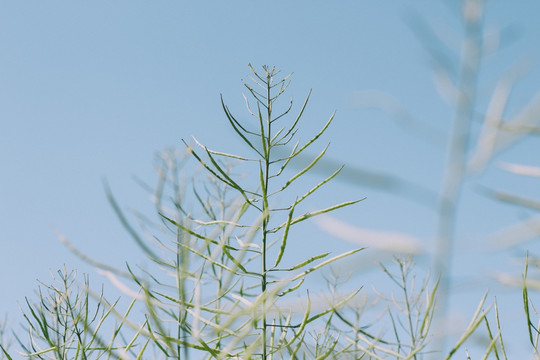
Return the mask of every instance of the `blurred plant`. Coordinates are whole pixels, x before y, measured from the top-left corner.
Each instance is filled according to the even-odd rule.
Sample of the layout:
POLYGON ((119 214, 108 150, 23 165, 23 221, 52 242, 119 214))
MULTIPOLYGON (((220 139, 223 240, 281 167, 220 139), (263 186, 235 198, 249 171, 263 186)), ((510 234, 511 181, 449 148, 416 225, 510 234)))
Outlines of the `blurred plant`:
MULTIPOLYGON (((248 111, 255 120, 254 124, 239 122, 222 100, 223 111, 232 128, 252 154, 247 156, 214 151, 194 140, 195 146, 186 144, 189 153, 208 173, 206 181, 187 181, 180 176, 187 160, 175 151, 163 152, 158 160, 159 182, 155 188, 142 184, 153 193, 157 220, 136 213, 143 231, 136 231, 106 186, 107 196, 124 227, 151 261, 150 269, 127 266, 126 272, 88 258, 65 240, 66 245, 86 261, 96 266, 122 293, 132 299, 125 313, 117 312, 118 302, 110 303, 89 289, 87 279, 77 287, 74 272, 59 271, 58 285, 44 285, 47 293, 38 292, 38 303, 27 302, 26 314, 28 341, 16 338, 28 358, 141 358, 151 352, 155 358, 248 358, 421 359, 434 352, 449 359, 471 338, 484 342, 484 357, 506 358, 497 302, 486 306, 487 293, 483 296, 471 320, 449 350, 441 354, 442 344, 430 347, 432 323, 438 307, 440 319, 445 317, 450 290, 458 211, 463 187, 469 176, 481 174, 499 153, 525 136, 539 133, 540 97, 533 98, 516 116, 507 116, 510 94, 525 68, 521 63, 502 76, 494 88, 487 108, 482 112, 477 97, 482 60, 495 51, 493 35, 484 31, 484 0, 461 0, 460 16, 464 31, 459 48, 448 44, 436 29, 417 18, 415 24, 434 60, 436 88, 453 109, 448 137, 433 126, 415 120, 392 96, 371 92, 358 103, 380 107, 422 138, 447 144, 443 180, 437 193, 404 179, 350 166, 346 169, 325 157, 326 148, 313 158, 306 151, 324 133, 332 121, 333 115, 318 134, 302 145, 293 142, 310 95, 289 125, 278 127, 292 109, 293 102, 276 116, 275 108, 289 84, 289 76, 276 81, 279 71, 266 65, 261 73, 251 68, 253 83, 245 83, 249 96, 245 98, 248 111), (360 250, 355 250, 330 258, 328 252, 285 265, 293 227, 320 214, 318 226, 336 236, 348 240, 360 238, 381 252, 417 254, 429 252, 416 238, 405 234, 359 229, 325 214, 359 201, 350 201, 312 212, 300 212, 305 200, 340 173, 342 179, 411 197, 433 208, 438 220, 433 272, 441 278, 430 285, 429 276, 417 287, 411 258, 396 258, 394 265, 381 264, 381 268, 400 293, 387 295, 380 289, 360 300, 356 291, 342 296, 337 280, 328 282, 330 292, 325 302, 301 291, 307 275, 360 250), (275 198, 289 195, 300 178, 327 165, 338 169, 298 197, 295 193, 287 206, 277 207, 275 198), (256 184, 236 174, 237 168, 259 176, 256 184), (104 338, 105 322, 116 319, 109 341, 104 338), (292 167, 299 171, 280 182, 292 167), (481 119, 478 133, 474 133, 474 123, 481 119), (477 336, 484 323, 484 339, 477 336), (143 316, 133 313, 135 308, 142 310, 143 316)), ((529 293, 539 285, 528 277, 528 263, 540 263, 538 258, 527 259, 522 283, 508 276, 498 276, 502 282, 521 285, 529 339, 537 358, 539 329, 532 319, 535 312, 529 293)), ((493 235, 504 250, 540 235, 540 218, 535 216, 493 235)), ((538 212, 540 203, 529 197, 483 188, 485 195, 538 212)), ((506 162, 500 166, 515 174, 540 177, 540 168, 506 162)), ((4 323, 0 327, 0 358, 12 359, 4 323)), ((436 331, 441 339, 451 341, 442 320, 436 331)))
MULTIPOLYGON (((352 167, 347 169, 324 157, 327 148, 312 158, 305 151, 326 131, 334 116, 307 143, 293 142, 309 98, 309 94, 297 115, 288 125, 280 126, 292 109, 292 102, 276 115, 276 108, 289 83, 289 75, 276 81, 279 71, 265 65, 261 73, 252 68, 252 83, 244 83, 249 95, 244 101, 255 123, 240 122, 231 112, 222 98, 221 103, 228 122, 252 154, 247 156, 211 150, 194 139, 194 145, 186 144, 189 157, 195 159, 207 172, 206 181, 186 180, 181 175, 188 159, 173 151, 162 152, 158 160, 159 181, 155 189, 141 182, 153 195, 157 220, 137 212, 142 231, 134 229, 106 185, 107 196, 120 221, 152 263, 148 269, 128 266, 126 271, 99 263, 79 252, 69 243, 64 242, 84 260, 96 266, 123 293, 133 300, 123 315, 100 295, 92 294, 85 284, 74 296, 72 275, 62 272, 64 287, 47 287, 52 294, 50 299, 39 293, 40 303, 28 303, 29 343, 19 342, 29 357, 46 358, 88 357, 139 358, 153 352, 155 358, 275 359, 280 358, 353 359, 423 359, 433 353, 451 359, 469 338, 477 339, 481 323, 485 323, 485 359, 492 353, 497 359, 506 357, 496 301, 485 309, 487 292, 482 298, 469 324, 447 352, 440 343, 430 346, 435 309, 441 318, 445 315, 452 273, 451 265, 461 190, 469 174, 480 174, 497 153, 527 134, 538 132, 539 99, 535 99, 513 119, 504 120, 509 94, 523 69, 513 69, 499 81, 483 117, 482 128, 476 138, 470 130, 479 115, 476 93, 482 57, 488 53, 482 21, 484 5, 482 0, 462 0, 461 16, 465 31, 459 55, 443 52, 430 40, 426 42, 435 60, 437 88, 453 108, 452 126, 447 139, 447 154, 442 185, 437 193, 409 181, 352 167), (380 267, 400 292, 398 296, 377 291, 360 301, 356 291, 342 296, 337 283, 329 282, 330 293, 321 310, 313 311, 324 302, 300 291, 308 274, 355 253, 358 249, 330 258, 326 252, 285 266, 291 232, 297 225, 320 214, 318 226, 340 238, 368 238, 367 244, 383 252, 418 254, 428 252, 418 239, 404 234, 359 229, 329 216, 329 212, 359 202, 349 201, 312 212, 301 212, 304 201, 338 174, 359 183, 410 196, 435 209, 438 221, 434 272, 441 278, 430 285, 428 276, 417 289, 411 258, 396 258, 394 271, 384 264, 380 267), (300 195, 290 193, 305 173, 318 171, 328 165, 338 169, 300 195), (103 340, 100 323, 112 314, 118 321, 110 341, 103 340), (292 198, 286 206, 276 207, 277 196, 292 198), (257 183, 238 174, 238 170, 257 175, 257 183), (89 295, 95 297, 97 308, 89 315, 89 295), (142 321, 133 314, 133 307, 143 311, 142 321), (50 306, 52 299, 61 299, 62 307, 50 306), (297 173, 285 179, 288 170, 295 168, 297 173), (476 140, 474 153, 471 145, 476 140)), ((379 94, 374 104, 409 123, 413 131, 432 140, 443 135, 429 125, 414 121, 393 98, 379 94)), ((536 209, 540 207, 535 201, 499 192, 485 190, 498 199, 536 209)), ((531 341, 536 352, 538 327, 532 326, 527 285, 524 285, 524 302, 531 341)), ((509 164, 504 167, 513 172, 537 174, 538 169, 509 164)), ((442 321, 437 332, 441 339, 451 341, 442 321)), ((9 359, 7 345, 1 349, 9 359)))
MULTIPOLYGON (((258 319, 249 315, 257 310, 234 309, 239 305, 231 306, 233 312, 218 311, 207 304, 201 304, 201 288, 188 296, 184 311, 174 308, 180 301, 164 294, 166 286, 155 279, 157 290, 141 285, 140 293, 133 293, 110 272, 106 274, 118 288, 133 298, 124 314, 117 313, 118 300, 112 304, 89 289, 87 279, 82 286, 75 283, 75 272, 68 273, 64 270, 58 272, 60 286, 46 284, 47 294, 39 293, 39 302, 34 304, 27 301, 28 311, 24 313, 28 324, 26 331, 29 341, 16 337, 25 357, 32 359, 67 359, 112 358, 116 359, 165 358, 234 358, 250 359, 261 357, 248 341, 251 331, 261 330, 246 324, 258 319), (227 349, 229 342, 243 343, 236 354, 226 353, 212 346, 218 336, 227 349), (146 307, 143 325, 135 325, 133 311, 139 299, 146 307), (179 337, 170 332, 180 323, 179 337), (110 327, 112 334, 106 342, 104 335, 110 327), (178 312, 185 317, 185 321, 176 319, 178 312), (196 336, 195 331, 197 321, 201 323, 196 336), (95 307, 90 301, 91 296, 97 301, 95 307), (119 319, 116 323, 111 327, 111 319, 119 319), (204 313, 212 314, 209 318, 203 318, 204 313), (245 315, 250 319, 237 321, 245 315), (216 331, 217 324, 223 334, 216 331)), ((323 310, 313 314, 309 314, 310 300, 299 325, 290 325, 297 312, 294 307, 271 307, 272 322, 269 326, 269 358, 314 359, 385 359, 392 357, 399 359, 423 359, 430 353, 426 351, 429 340, 437 284, 428 290, 428 279, 422 282, 419 289, 415 289, 415 275, 411 258, 395 258, 395 265, 399 270, 397 274, 381 264, 383 270, 402 293, 388 297, 375 290, 376 300, 370 303, 353 297, 356 293, 343 297, 338 290, 342 284, 336 279, 329 281, 330 296, 322 306, 323 310), (384 311, 372 321, 365 321, 378 303, 384 304, 384 311), (291 338, 287 339, 287 331, 291 331, 291 338), (389 336, 384 335, 389 326, 389 336)), ((486 346, 485 359, 493 352, 499 360, 499 353, 506 358, 496 302, 495 307, 497 333, 493 335, 487 316, 491 307, 483 309, 487 294, 482 299, 467 328, 444 359, 451 359, 483 321, 486 325, 489 342, 486 346)), ((1 347, 6 359, 12 359, 7 348, 1 347)), ((239 296, 231 293, 230 298, 236 300, 239 296)), ((529 326, 536 330, 529 319, 529 326)), ((140 280, 133 276, 134 280, 140 284, 140 280)), ((212 299, 216 303, 222 299, 212 299)))
MULTIPOLYGON (((394 272, 381 263, 380 268, 388 277, 393 285, 399 289, 398 296, 393 292, 389 295, 384 295, 391 287, 381 283, 384 293, 374 288, 372 300, 363 299, 363 303, 352 303, 342 309, 336 311, 334 317, 340 321, 334 321, 335 331, 343 332, 344 341, 350 345, 354 354, 353 358, 358 358, 362 355, 375 359, 382 359, 390 357, 401 359, 419 359, 424 358, 425 349, 432 337, 430 332, 435 306, 435 295, 437 290, 438 282, 429 290, 429 276, 421 283, 420 288, 416 288, 414 269, 414 265, 411 257, 395 258, 393 265, 398 268, 398 273, 394 272)), ((338 287, 333 287, 333 293, 338 287)))
MULTIPOLYGON (((509 68, 497 81, 495 86, 491 89, 486 107, 482 97, 485 87, 479 75, 483 70, 483 61, 495 53, 507 33, 491 29, 487 31, 484 22, 486 2, 482 0, 464 0, 451 4, 452 11, 459 6, 458 17, 461 33, 451 32, 453 42, 449 40, 449 33, 417 16, 413 17, 412 26, 428 51, 434 65, 435 86, 441 97, 452 107, 451 118, 448 129, 440 130, 437 125, 418 120, 392 95, 374 91, 361 92, 355 95, 355 104, 363 108, 372 107, 379 108, 396 119, 398 123, 418 137, 437 145, 446 144, 442 182, 437 193, 413 181, 388 174, 371 171, 349 163, 338 179, 359 185, 370 187, 412 199, 433 209, 436 216, 436 231, 433 249, 411 235, 359 228, 328 216, 317 221, 320 228, 335 236, 361 245, 376 242, 381 253, 422 254, 432 254, 433 273, 440 276, 437 304, 437 315, 441 336, 444 331, 453 275, 452 262, 455 252, 457 223, 464 185, 485 172, 493 161, 501 152, 529 135, 539 134, 540 124, 540 97, 536 95, 518 111, 513 114, 510 97, 518 82, 528 71, 531 65, 523 60, 509 68)), ((496 239, 500 249, 506 250, 540 235, 540 217, 534 216, 491 236, 489 240, 496 239)), ((540 203, 527 196, 519 196, 478 186, 482 193, 499 200, 533 210, 540 209, 540 203)), ((528 176, 540 176, 539 167, 504 162, 501 166, 506 170, 528 176)), ((337 162, 327 158, 323 160, 325 166, 336 166, 337 162)), ((444 347, 442 342, 435 347, 444 347)))
MULTIPOLYGON (((58 271, 58 277, 53 277, 54 283, 50 285, 42 284, 46 290, 45 294, 39 287, 38 296, 38 302, 34 303, 26 299, 27 309, 23 314, 27 324, 24 331, 29 337, 28 341, 24 341, 21 337, 17 336, 17 341, 22 349, 24 356, 33 359, 90 359, 104 357, 123 358, 123 354, 132 353, 132 348, 138 334, 129 342, 119 335, 131 308, 130 306, 120 321, 113 325, 111 338, 107 343, 102 336, 110 329, 108 322, 113 320, 110 315, 114 311, 116 303, 109 303, 103 298, 103 294, 99 294, 97 303, 93 306, 90 295, 87 277, 82 287, 75 283, 77 274, 73 271, 68 273, 65 269, 58 271)), ((10 355, 3 348, 6 358, 11 359, 10 355)))
MULTIPOLYGON (((444 351, 440 348, 434 349, 430 346, 434 338, 432 326, 436 305, 436 297, 439 281, 430 286, 429 275, 418 284, 416 280, 415 266, 410 255, 405 257, 394 257, 394 262, 389 266, 380 264, 381 269, 388 277, 392 286, 382 283, 362 299, 352 301, 332 314, 326 331, 340 334, 341 341, 340 346, 347 350, 342 353, 348 356, 337 358, 395 359, 452 359, 464 345, 466 341, 472 338, 482 345, 483 359, 487 359, 489 355, 495 355, 497 359, 507 358, 502 337, 500 320, 496 301, 491 305, 486 306, 487 292, 482 297, 469 323, 462 331, 452 347, 444 351), (490 322, 489 314, 494 307, 495 326, 490 322), (481 332, 481 323, 485 323, 485 330, 481 332), (397 294, 391 289, 398 289, 397 294)), ((329 282, 331 295, 336 293, 342 282, 348 281, 335 279, 329 282)))

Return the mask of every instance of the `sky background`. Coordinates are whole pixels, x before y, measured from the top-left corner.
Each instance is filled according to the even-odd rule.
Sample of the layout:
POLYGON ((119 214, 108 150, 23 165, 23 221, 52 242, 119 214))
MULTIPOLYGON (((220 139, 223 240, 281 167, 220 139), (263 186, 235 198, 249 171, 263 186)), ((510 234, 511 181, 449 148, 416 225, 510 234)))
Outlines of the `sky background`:
MULTIPOLYGON (((183 148, 181 140, 196 136, 199 141, 217 150, 240 153, 246 150, 229 127, 221 110, 220 93, 234 113, 246 118, 241 81, 249 76, 248 66, 275 65, 286 73, 294 72, 289 94, 294 96, 297 110, 310 89, 314 90, 299 134, 305 140, 324 124, 334 110, 338 111, 334 122, 317 147, 331 142, 327 157, 354 169, 395 176, 436 193, 440 187, 445 161, 445 139, 454 112, 434 87, 434 62, 428 48, 442 48, 420 24, 424 22, 436 28, 452 48, 459 53, 462 30, 459 7, 450 1, 235 1, 50 1, 0 1, 0 310, 16 323, 19 303, 33 295, 39 280, 48 281, 51 273, 64 266, 93 272, 61 244, 56 234, 61 233, 86 254, 105 263, 120 264, 144 259, 116 218, 105 196, 103 181, 105 177, 122 208, 152 211, 149 197, 133 179, 134 175, 152 184, 156 178, 152 165, 157 152, 170 148, 183 148), (366 92, 391 95, 416 119, 436 129, 439 136, 424 138, 384 112, 363 107, 366 92)), ((538 199, 540 179, 515 176, 496 166, 499 161, 539 166, 539 140, 530 137, 497 156, 485 173, 466 182, 459 211, 454 263, 455 294, 454 311, 466 317, 471 315, 485 288, 503 300, 509 321, 522 313, 519 290, 501 286, 492 280, 496 270, 520 277, 522 266, 516 259, 524 255, 524 249, 540 250, 534 243, 496 252, 485 236, 530 216, 528 210, 499 203, 477 191, 480 185, 538 199)), ((484 60, 478 83, 478 112, 483 113, 498 79, 520 60, 529 63, 529 73, 516 85, 505 114, 512 117, 537 95, 540 76, 540 2, 523 0, 518 2, 487 1, 484 25, 494 44, 501 29, 501 49, 484 60)), ((362 229, 393 231, 415 237, 426 251, 432 249, 437 217, 430 207, 408 192, 386 191, 365 179, 342 176, 309 204, 320 208, 334 202, 367 197, 362 203, 334 215, 339 219, 362 229)), ((337 252, 358 246, 316 230, 309 238, 315 248, 337 252)), ((419 257, 419 272, 429 268, 429 259, 419 257)), ((522 335, 511 350, 518 351, 527 340, 522 335)), ((91 281, 98 284, 107 280, 91 272, 91 281)), ((367 276, 353 278, 360 284, 371 281, 367 276)), ((293 244, 298 251, 306 245, 293 244)), ((478 123, 471 128, 478 133, 478 123)), ((313 181, 323 176, 315 173, 313 181)))

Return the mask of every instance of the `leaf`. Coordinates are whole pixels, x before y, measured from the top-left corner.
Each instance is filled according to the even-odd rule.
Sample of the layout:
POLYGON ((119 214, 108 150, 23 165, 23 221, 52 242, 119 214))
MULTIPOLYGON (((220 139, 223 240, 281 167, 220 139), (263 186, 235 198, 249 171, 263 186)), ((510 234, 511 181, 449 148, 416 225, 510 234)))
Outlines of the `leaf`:
POLYGON ((312 138, 298 150, 293 154, 291 155, 291 159, 295 157, 301 153, 307 148, 321 136, 326 130, 329 126, 333 120, 335 116, 335 111, 331 116, 330 118, 320 131, 312 138))
POLYGON ((489 309, 482 311, 483 306, 487 297, 487 291, 486 291, 477 308, 468 326, 454 346, 450 351, 445 359, 446 360, 450 359, 453 355, 465 341, 466 339, 470 337, 479 325, 483 320, 486 315, 489 311, 489 309))
POLYGON ((129 223, 125 217, 114 197, 107 182, 105 180, 103 183, 105 190, 107 198, 117 216, 121 223, 135 241, 140 248, 149 256, 149 258, 157 262, 160 262, 160 257, 153 252, 145 243, 129 223))
POLYGON ((527 323, 527 327, 529 336, 529 340, 534 349, 536 349, 536 345, 533 338, 532 329, 534 329, 538 334, 538 331, 533 324, 532 320, 531 322, 530 311, 529 300, 527 284, 528 264, 528 255, 525 266, 525 269, 523 277, 522 294, 523 305, 526 317, 527 323))
MULTIPOLYGON (((218 166, 217 172, 212 168, 208 165, 206 163, 184 140, 182 140, 188 149, 194 157, 198 160, 200 164, 219 180, 225 184, 239 191, 244 198, 248 203, 252 204, 252 201, 248 198, 246 193, 243 188, 237 185, 234 181, 230 182, 225 178, 217 173, 220 172, 224 172, 218 166)), ((213 161, 213 159, 210 160, 213 161)))
POLYGON ((289 293, 293 292, 299 288, 304 283, 305 279, 304 277, 303 279, 299 279, 301 280, 294 286, 276 295, 281 297, 289 293))
MULTIPOLYGON (((310 213, 306 213, 300 216, 299 216, 291 221, 291 225, 304 221, 312 217, 332 211, 343 207, 352 205, 364 200, 365 198, 357 200, 344 202, 336 205, 331 206, 327 208, 315 211, 310 213)), ((286 222, 271 230, 273 231, 271 232, 275 232, 286 226, 286 222)))
POLYGON ((290 184, 308 171, 323 157, 326 152, 327 148, 328 149, 329 143, 323 150, 311 163, 288 180, 277 192, 280 192, 287 188, 290 184))
POLYGON ((287 220, 282 238, 281 246, 274 265, 273 268, 277 267, 281 261, 285 251, 289 230, 292 220, 294 210, 297 203, 297 200, 293 205, 289 212, 287 220))
POLYGON ((438 279, 430 293, 428 290, 427 297, 427 303, 425 309, 424 315, 421 323, 420 330, 422 337, 427 338, 433 317, 435 309, 435 299, 436 293, 441 279, 438 279))
MULTIPOLYGON (((231 268, 226 265, 219 262, 210 257, 205 255, 199 251, 196 250, 182 243, 179 243, 179 247, 180 246, 200 257, 221 268, 228 271, 233 274, 237 275, 241 275, 235 270, 231 268)), ((256 273, 249 272, 245 272, 246 275, 249 275, 253 277, 259 278, 260 275, 256 273)))
POLYGON ((222 156, 226 157, 243 161, 256 161, 256 159, 251 159, 243 157, 238 155, 221 152, 216 151, 212 150, 207 147, 203 145, 193 136, 192 137, 194 141, 195 141, 197 145, 207 152, 212 154, 215 155, 222 156))
POLYGON ((287 270, 292 271, 293 271, 303 267, 307 265, 316 260, 321 259, 329 255, 331 253, 324 253, 312 257, 296 265, 289 269, 287 270))
POLYGON ((498 230, 491 234, 487 235, 485 240, 487 243, 486 245, 490 247, 494 250, 500 250, 509 248, 531 240, 539 236, 540 232, 540 215, 536 215, 518 222, 502 229, 498 230))
POLYGON ((250 133, 250 132, 241 126, 241 125, 234 117, 230 112, 228 108, 225 104, 223 98, 223 96, 220 96, 221 100, 222 107, 224 111, 229 122, 237 134, 242 138, 244 142, 258 154, 262 157, 263 156, 242 132, 243 131, 246 133, 250 133))
POLYGON ((531 199, 518 196, 502 192, 497 191, 484 187, 479 187, 478 189, 485 194, 494 198, 500 201, 532 209, 536 210, 540 210, 540 201, 531 200, 531 199))
MULTIPOLYGON (((219 245, 221 244, 217 241, 213 239, 204 236, 175 221, 172 219, 161 213, 159 213, 159 215, 172 224, 176 226, 189 234, 194 236, 202 240, 204 240, 215 245, 219 245)), ((226 244, 222 245, 231 250, 239 251, 240 249, 234 247, 226 244)))
POLYGON ((327 265, 338 260, 349 256, 353 254, 362 250, 364 249, 362 248, 358 248, 360 249, 356 249, 346 252, 320 263, 313 267, 297 275, 290 280, 294 281, 299 279, 314 271, 327 265))
POLYGON ((367 247, 378 249, 395 253, 395 252, 413 254, 418 254, 424 252, 418 238, 405 234, 395 232, 367 229, 362 228, 351 225, 337 219, 329 215, 321 215, 314 221, 317 226, 324 231, 340 239, 367 247))
POLYGON ((340 173, 344 166, 342 166, 339 168, 333 173, 325 179, 319 183, 311 189, 298 199, 297 200, 294 205, 296 205, 305 199, 325 184, 327 183, 340 173))
POLYGON ((279 142, 284 139, 288 136, 294 134, 294 131, 298 124, 300 119, 303 114, 311 95, 312 91, 311 88, 304 102, 300 111, 292 125, 289 128, 289 129, 280 140, 279 142))
POLYGON ((12 360, 12 358, 8 353, 6 349, 0 344, 0 348, 8 360, 12 360))
POLYGON ((519 175, 535 177, 540 177, 540 167, 516 164, 512 163, 500 162, 498 164, 500 168, 501 168, 509 172, 519 175))

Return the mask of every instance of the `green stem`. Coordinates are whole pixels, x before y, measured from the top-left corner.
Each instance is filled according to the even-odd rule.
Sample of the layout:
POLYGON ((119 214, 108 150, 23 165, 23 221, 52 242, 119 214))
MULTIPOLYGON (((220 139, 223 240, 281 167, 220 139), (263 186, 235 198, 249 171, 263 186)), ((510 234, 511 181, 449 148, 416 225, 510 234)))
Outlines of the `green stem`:
POLYGON ((268 193, 270 159, 271 137, 271 115, 272 111, 271 88, 272 74, 266 69, 267 102, 266 106, 267 110, 267 133, 262 132, 261 136, 264 143, 264 175, 263 181, 264 181, 262 192, 263 200, 262 244, 262 282, 261 287, 263 296, 262 307, 263 305, 262 316, 262 359, 267 360, 267 341, 266 337, 267 333, 266 303, 267 269, 266 258, 268 226, 269 218, 268 193))

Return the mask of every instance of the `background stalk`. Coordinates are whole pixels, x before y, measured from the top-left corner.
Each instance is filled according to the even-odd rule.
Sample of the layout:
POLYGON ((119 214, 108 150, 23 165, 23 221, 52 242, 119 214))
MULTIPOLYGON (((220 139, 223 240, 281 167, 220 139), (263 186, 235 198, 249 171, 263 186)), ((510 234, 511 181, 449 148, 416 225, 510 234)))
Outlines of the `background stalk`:
POLYGON ((483 0, 464 0, 462 9, 465 26, 465 37, 462 47, 461 61, 457 86, 457 96, 453 121, 449 141, 444 175, 439 196, 437 235, 437 244, 434 270, 440 277, 438 304, 439 312, 438 317, 444 321, 447 311, 449 292, 451 284, 451 267, 453 247, 455 240, 455 230, 460 194, 466 174, 466 168, 469 143, 470 126, 474 115, 477 79, 481 57, 483 0))

